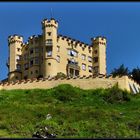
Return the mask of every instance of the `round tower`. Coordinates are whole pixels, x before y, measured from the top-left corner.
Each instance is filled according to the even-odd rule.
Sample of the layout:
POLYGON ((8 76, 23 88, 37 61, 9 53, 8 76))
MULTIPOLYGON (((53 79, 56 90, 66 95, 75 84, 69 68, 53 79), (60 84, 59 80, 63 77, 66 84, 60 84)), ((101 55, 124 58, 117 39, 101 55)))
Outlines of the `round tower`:
POLYGON ((20 80, 21 78, 21 60, 20 62, 21 58, 21 45, 23 42, 23 37, 18 35, 12 35, 14 36, 9 36, 8 39, 9 53, 9 57, 8 62, 9 60, 8 64, 9 62, 9 75, 8 73, 9 81, 13 80, 11 81, 20 80))
POLYGON ((93 54, 93 75, 98 75, 98 74, 102 75, 106 75, 106 45, 107 41, 105 37, 104 37, 98 36, 100 37, 92 38, 93 54))
POLYGON ((43 38, 43 65, 42 63, 43 70, 43 77, 46 77, 53 76, 57 75, 57 66, 56 55, 55 51, 57 44, 57 33, 58 23, 55 19, 51 18, 50 20, 46 19, 45 18, 42 22, 43 38))

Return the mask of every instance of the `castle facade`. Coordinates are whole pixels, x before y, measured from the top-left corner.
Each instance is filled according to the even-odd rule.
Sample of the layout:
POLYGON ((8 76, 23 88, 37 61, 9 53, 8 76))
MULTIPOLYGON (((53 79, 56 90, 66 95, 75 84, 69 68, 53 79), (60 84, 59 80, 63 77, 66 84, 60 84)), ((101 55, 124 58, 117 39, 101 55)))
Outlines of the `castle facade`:
POLYGON ((23 37, 18 35, 13 35, 8 37, 9 55, 7 65, 9 70, 8 75, 8 81, 13 81, 25 79, 38 78, 44 78, 56 76, 60 72, 72 77, 77 76, 102 75, 106 75, 106 37, 100 37, 92 38, 90 45, 63 35, 59 35, 57 31, 58 29, 58 23, 55 19, 51 18, 50 20, 46 19, 42 20, 42 34, 37 36, 33 36, 29 37, 28 42, 24 43, 23 41, 23 37))

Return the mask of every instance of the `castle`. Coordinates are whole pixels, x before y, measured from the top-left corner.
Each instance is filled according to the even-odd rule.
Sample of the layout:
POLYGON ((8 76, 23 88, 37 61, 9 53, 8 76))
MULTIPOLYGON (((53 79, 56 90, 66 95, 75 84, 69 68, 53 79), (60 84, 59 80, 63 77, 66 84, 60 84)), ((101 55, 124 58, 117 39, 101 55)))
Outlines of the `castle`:
POLYGON ((91 43, 90 45, 80 41, 71 38, 66 36, 59 35, 57 31, 58 29, 58 23, 55 19, 51 18, 50 20, 46 19, 42 20, 42 34, 37 36, 33 36, 29 37, 28 42, 23 43, 23 37, 16 35, 10 36, 8 37, 9 55, 8 61, 7 65, 9 70, 8 75, 8 82, 12 81, 35 78, 44 78, 56 76, 60 72, 65 74, 67 76, 72 76, 70 77, 78 76, 101 75, 106 75, 106 37, 101 37, 91 38, 91 43))
POLYGON ((129 91, 135 94, 140 92, 140 85, 135 82, 132 78, 127 76, 112 78, 114 77, 107 76, 106 69, 106 51, 107 41, 105 37, 100 36, 95 38, 91 38, 91 43, 90 45, 66 36, 59 35, 57 32, 58 28, 58 23, 55 19, 51 18, 50 20, 46 19, 42 20, 42 34, 37 36, 33 36, 29 37, 28 42, 24 43, 23 41, 23 37, 18 35, 8 36, 9 55, 7 65, 9 70, 8 75, 8 80, 3 80, 0 84, 0 90, 5 89, 5 90, 18 89, 29 89, 40 88, 45 89, 52 88, 60 84, 68 84, 85 89, 105 88, 109 88, 117 84, 121 88, 129 91), (64 77, 60 77, 57 75, 61 73, 65 75, 64 77))

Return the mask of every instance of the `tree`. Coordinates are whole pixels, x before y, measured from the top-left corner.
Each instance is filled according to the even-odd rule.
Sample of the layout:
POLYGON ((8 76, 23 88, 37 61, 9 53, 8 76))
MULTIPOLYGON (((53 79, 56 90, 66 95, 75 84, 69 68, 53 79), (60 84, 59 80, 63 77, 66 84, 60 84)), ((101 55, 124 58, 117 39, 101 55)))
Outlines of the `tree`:
POLYGON ((136 81, 136 82, 140 84, 140 68, 136 67, 138 68, 134 68, 131 73, 131 75, 132 79, 136 81))
POLYGON ((127 67, 125 69, 124 64, 123 64, 121 65, 120 66, 120 67, 116 69, 115 67, 114 69, 111 73, 113 77, 120 76, 122 76, 129 75, 129 71, 127 67))

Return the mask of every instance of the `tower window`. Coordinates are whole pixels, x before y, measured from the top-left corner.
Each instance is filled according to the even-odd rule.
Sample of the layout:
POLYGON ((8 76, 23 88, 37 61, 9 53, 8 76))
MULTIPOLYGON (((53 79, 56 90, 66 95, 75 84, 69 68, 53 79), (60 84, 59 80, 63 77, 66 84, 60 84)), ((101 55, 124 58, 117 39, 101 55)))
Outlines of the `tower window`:
POLYGON ((21 56, 19 55, 17 55, 16 58, 17 61, 21 60, 21 56))
POLYGON ((86 55, 84 54, 81 55, 82 60, 86 60, 86 55))
POLYGON ((52 35, 51 34, 51 32, 48 32, 48 36, 52 35))
POLYGON ((32 70, 31 73, 32 74, 33 74, 32 70))
POLYGON ((60 52, 60 46, 57 46, 57 52, 60 52))
POLYGON ((98 61, 98 57, 94 57, 94 62, 97 63, 98 61))
POLYGON ((92 72, 92 66, 88 66, 89 72, 92 72))
POLYGON ((97 50, 95 50, 94 53, 97 54, 97 50))
POLYGON ((92 62, 92 57, 88 56, 88 61, 91 62, 92 62))
POLYGON ((86 70, 86 65, 84 64, 82 64, 82 70, 86 70))
POLYGON ((21 70, 21 65, 19 64, 16 65, 17 69, 17 70, 21 70))
POLYGON ((48 57, 52 56, 52 51, 48 51, 47 54, 48 57))
POLYGON ((47 39, 45 43, 47 45, 52 45, 52 39, 47 39))
POLYGON ((18 53, 20 50, 20 48, 17 48, 18 53))
POLYGON ((58 63, 59 62, 60 64, 60 56, 57 55, 56 59, 58 63))
POLYGON ((51 66, 51 63, 48 63, 49 66, 51 66))

